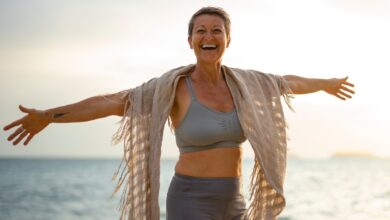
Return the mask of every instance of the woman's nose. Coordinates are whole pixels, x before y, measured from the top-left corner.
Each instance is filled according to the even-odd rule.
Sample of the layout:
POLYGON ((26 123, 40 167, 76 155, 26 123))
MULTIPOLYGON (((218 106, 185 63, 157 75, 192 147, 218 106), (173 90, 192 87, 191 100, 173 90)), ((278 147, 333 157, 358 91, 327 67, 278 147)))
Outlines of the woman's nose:
POLYGON ((212 37, 213 37, 211 32, 206 32, 204 36, 205 39, 212 39, 212 37))

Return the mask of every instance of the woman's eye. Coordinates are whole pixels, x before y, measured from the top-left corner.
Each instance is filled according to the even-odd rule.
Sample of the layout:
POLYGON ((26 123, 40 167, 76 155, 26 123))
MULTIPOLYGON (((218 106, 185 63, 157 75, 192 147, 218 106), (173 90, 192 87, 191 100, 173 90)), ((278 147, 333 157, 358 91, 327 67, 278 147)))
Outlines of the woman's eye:
POLYGON ((199 30, 197 30, 197 33, 204 33, 206 31, 202 29, 199 30))
POLYGON ((221 33, 223 31, 220 29, 214 29, 214 32, 217 33, 221 33))

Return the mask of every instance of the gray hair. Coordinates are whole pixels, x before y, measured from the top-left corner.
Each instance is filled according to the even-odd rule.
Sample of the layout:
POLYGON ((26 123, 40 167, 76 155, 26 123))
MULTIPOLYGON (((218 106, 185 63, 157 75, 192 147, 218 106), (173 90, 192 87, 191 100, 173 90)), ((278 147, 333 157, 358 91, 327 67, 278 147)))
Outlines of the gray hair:
POLYGON ((223 9, 219 7, 214 7, 208 6, 210 7, 204 7, 200 9, 195 13, 192 16, 189 22, 188 29, 188 36, 191 36, 194 26, 194 21, 198 16, 203 15, 214 15, 219 17, 224 20, 224 25, 226 32, 227 38, 230 39, 230 37, 231 23, 229 14, 223 9))

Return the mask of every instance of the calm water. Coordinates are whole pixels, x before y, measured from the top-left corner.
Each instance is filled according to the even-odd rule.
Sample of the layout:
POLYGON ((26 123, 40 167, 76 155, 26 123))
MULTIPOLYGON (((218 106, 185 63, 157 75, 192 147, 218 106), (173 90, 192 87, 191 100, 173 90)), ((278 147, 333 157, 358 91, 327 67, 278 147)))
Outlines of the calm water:
MULTIPOLYGON (((113 198, 110 197, 116 182, 111 181, 112 174, 119 162, 115 160, 54 160, 0 159, 0 220, 70 220, 74 219, 97 220, 119 219, 116 208, 119 202, 119 194, 113 198)), ((290 159, 288 163, 288 169, 285 186, 287 201, 287 206, 279 220, 312 219, 360 219, 365 220, 370 219, 390 219, 390 160, 360 159, 344 159, 346 158, 317 161, 290 159)), ((173 171, 175 161, 169 160, 162 160, 162 167, 160 203, 161 211, 161 219, 165 219, 165 197, 173 171)), ((248 181, 253 162, 247 159, 243 167, 243 184, 246 198, 248 198, 248 181)))

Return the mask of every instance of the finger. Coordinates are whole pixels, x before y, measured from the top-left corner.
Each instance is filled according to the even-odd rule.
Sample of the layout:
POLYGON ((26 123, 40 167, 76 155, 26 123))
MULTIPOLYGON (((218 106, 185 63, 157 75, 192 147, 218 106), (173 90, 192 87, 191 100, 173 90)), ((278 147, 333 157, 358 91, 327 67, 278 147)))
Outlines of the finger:
POLYGON ((13 144, 13 145, 17 145, 28 133, 29 132, 25 131, 17 138, 18 139, 14 141, 13 144))
POLYGON ((353 87, 354 87, 354 84, 350 83, 346 81, 341 84, 343 84, 353 87))
POLYGON ((34 136, 33 134, 30 134, 24 142, 23 144, 25 145, 29 145, 28 144, 34 136))
POLYGON ((344 86, 341 86, 341 89, 353 94, 354 94, 356 93, 352 90, 344 86))
POLYGON ((350 98, 351 98, 353 97, 348 94, 342 91, 339 91, 338 93, 345 97, 350 98))
POLYGON ((20 120, 17 120, 8 125, 3 128, 5 130, 9 130, 9 129, 21 124, 22 119, 18 119, 20 120))
POLYGON ((34 109, 27 108, 21 105, 19 105, 19 109, 23 112, 25 113, 29 113, 34 109))
POLYGON ((336 97, 343 100, 347 100, 346 99, 338 94, 335 94, 336 97))
POLYGON ((16 136, 23 132, 25 130, 22 126, 18 128, 14 133, 10 135, 7 139, 9 141, 13 140, 16 136))

